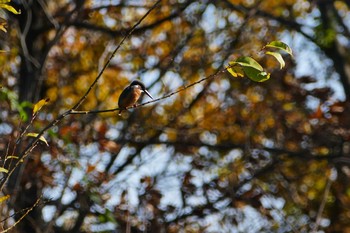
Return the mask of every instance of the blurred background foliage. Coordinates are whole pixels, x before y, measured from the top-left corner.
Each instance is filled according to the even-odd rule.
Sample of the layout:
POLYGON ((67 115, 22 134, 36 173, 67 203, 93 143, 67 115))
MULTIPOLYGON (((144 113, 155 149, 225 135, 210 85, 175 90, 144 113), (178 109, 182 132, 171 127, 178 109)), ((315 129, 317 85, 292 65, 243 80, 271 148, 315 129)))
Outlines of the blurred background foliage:
MULTIPOLYGON (((239 56, 252 56, 271 72, 271 79, 263 83, 256 83, 246 78, 235 78, 227 73, 211 78, 166 99, 125 112, 120 117, 115 113, 71 115, 45 133, 49 146, 41 143, 28 155, 1 191, 1 196, 11 195, 7 201, 0 201, 1 228, 6 229, 43 195, 40 203, 15 227, 18 232, 350 232, 350 142, 349 103, 350 91, 350 1, 324 0, 228 0, 216 1, 162 0, 122 46, 79 110, 99 110, 115 108, 120 92, 133 79, 140 78, 154 97, 159 97, 216 73, 239 56), (293 48, 295 59, 285 56, 286 68, 281 70, 274 57, 262 56, 261 47, 274 40, 281 40, 293 48)), ((119 42, 154 3, 154 1, 121 1, 43 0, 13 1, 11 5, 22 12, 18 15, 1 13, 7 23, 6 31, 0 30, 0 86, 0 151, 2 167, 6 165, 6 158, 20 154, 30 140, 20 134, 31 117, 30 104, 49 97, 49 102, 29 126, 29 132, 39 132, 61 113, 70 108, 85 93, 119 42)))

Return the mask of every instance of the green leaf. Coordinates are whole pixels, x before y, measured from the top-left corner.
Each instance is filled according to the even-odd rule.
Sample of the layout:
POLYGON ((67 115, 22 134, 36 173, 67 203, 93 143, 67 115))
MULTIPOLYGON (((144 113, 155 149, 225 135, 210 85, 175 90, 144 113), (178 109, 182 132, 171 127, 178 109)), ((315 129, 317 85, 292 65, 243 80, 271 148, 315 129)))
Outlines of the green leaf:
MULTIPOLYGON (((31 137, 35 137, 35 138, 40 134, 36 133, 27 133, 26 136, 31 137)), ((46 139, 42 136, 41 137, 40 135, 39 140, 43 142, 48 146, 49 146, 49 145, 46 139)))
MULTIPOLYGON (((21 12, 16 10, 16 9, 9 5, 5 3, 0 3, 0 8, 6 9, 7 10, 15 14, 21 14, 21 12)), ((8 1, 1 1, 4 2, 10 2, 8 1)))
POLYGON ((232 62, 233 66, 235 64, 241 65, 243 67, 250 67, 257 70, 262 71, 263 71, 263 69, 262 67, 257 61, 250 57, 239 57, 236 61, 232 62))
POLYGON ((292 50, 288 45, 283 42, 279 41, 273 41, 268 44, 266 45, 265 46, 264 48, 268 47, 269 48, 274 48, 279 49, 283 51, 284 51, 290 55, 293 56, 292 50))
POLYGON ((17 110, 18 110, 21 117, 21 120, 22 118, 25 122, 28 118, 28 115, 26 109, 26 108, 30 108, 34 105, 30 102, 28 101, 24 101, 19 104, 18 105, 17 110))
POLYGON ((0 203, 4 202, 5 201, 10 198, 10 195, 5 195, 7 196, 0 197, 0 203))
POLYGON ((285 66, 285 62, 281 54, 280 53, 267 51, 266 54, 270 55, 274 57, 275 57, 275 58, 280 64, 280 69, 283 69, 285 66))
POLYGON ((270 74, 264 71, 263 68, 257 61, 250 57, 241 57, 239 58, 233 62, 229 62, 230 67, 228 70, 234 77, 243 76, 243 72, 248 78, 256 82, 262 82, 267 80, 270 78, 270 74))
POLYGON ((0 173, 8 173, 8 169, 6 169, 2 167, 0 167, 0 173))
POLYGON ((33 111, 33 115, 34 115, 45 105, 49 102, 49 98, 45 99, 43 99, 37 102, 34 106, 33 111))
POLYGON ((104 214, 100 214, 99 217, 99 221, 103 223, 110 222, 115 223, 117 222, 114 216, 114 213, 107 209, 106 209, 104 214))
POLYGON ((12 109, 14 109, 18 111, 23 121, 26 121, 28 119, 28 115, 25 109, 27 107, 32 107, 32 105, 30 102, 26 101, 24 101, 20 103, 18 101, 18 97, 17 93, 5 87, 0 89, 0 94, 3 93, 4 97, 9 100, 10 104, 12 109))
POLYGON ((262 82, 267 81, 270 77, 270 73, 268 73, 264 71, 259 71, 250 67, 243 67, 244 71, 248 77, 249 78, 253 81, 258 82, 262 82))

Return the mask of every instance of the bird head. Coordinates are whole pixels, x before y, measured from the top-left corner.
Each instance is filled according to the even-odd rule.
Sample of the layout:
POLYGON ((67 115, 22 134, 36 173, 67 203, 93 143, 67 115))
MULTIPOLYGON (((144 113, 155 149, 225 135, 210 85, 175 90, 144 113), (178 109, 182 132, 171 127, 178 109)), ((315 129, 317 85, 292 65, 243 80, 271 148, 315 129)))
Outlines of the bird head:
POLYGON ((134 88, 138 88, 139 89, 143 92, 147 94, 152 100, 153 98, 150 93, 146 90, 144 83, 142 83, 142 82, 138 80, 135 80, 130 83, 130 87, 134 88))

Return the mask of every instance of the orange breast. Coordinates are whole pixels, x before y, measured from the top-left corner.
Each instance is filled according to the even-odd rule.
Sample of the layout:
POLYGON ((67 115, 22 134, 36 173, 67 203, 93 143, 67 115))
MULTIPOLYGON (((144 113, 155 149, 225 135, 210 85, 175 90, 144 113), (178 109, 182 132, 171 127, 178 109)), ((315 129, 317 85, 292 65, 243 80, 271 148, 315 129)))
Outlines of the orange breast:
POLYGON ((137 102, 140 97, 142 92, 141 91, 140 89, 131 87, 126 87, 128 88, 124 89, 119 98, 118 104, 120 108, 125 108, 133 106, 137 102))

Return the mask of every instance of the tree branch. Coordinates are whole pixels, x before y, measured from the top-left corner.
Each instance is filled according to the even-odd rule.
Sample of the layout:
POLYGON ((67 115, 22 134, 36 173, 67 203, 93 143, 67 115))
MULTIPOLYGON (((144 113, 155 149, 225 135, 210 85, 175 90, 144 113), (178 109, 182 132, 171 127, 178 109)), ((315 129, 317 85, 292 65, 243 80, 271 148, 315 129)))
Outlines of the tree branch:
POLYGON ((76 110, 85 100, 92 89, 95 86, 105 70, 109 65, 111 61, 118 51, 123 44, 126 39, 129 38, 139 24, 150 14, 152 10, 154 10, 161 1, 162 0, 158 0, 145 14, 131 29, 127 35, 125 35, 114 50, 112 54, 98 75, 89 87, 85 94, 80 98, 74 106, 65 112, 60 115, 54 120, 52 121, 38 133, 37 137, 34 138, 20 154, 16 164, 8 173, 6 173, 0 183, 0 190, 2 190, 9 177, 12 175, 16 168, 20 165, 22 158, 31 152, 35 146, 39 141, 41 136, 49 129, 56 125, 66 117, 76 110))

